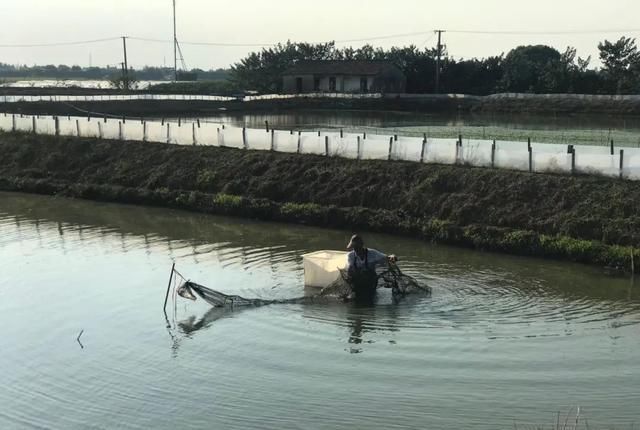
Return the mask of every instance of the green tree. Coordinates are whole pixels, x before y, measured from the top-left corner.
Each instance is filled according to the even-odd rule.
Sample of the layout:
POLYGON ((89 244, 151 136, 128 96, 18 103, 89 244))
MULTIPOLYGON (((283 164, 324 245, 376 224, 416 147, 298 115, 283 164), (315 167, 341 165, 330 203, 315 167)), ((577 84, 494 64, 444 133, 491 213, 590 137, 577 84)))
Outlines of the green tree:
POLYGON ((558 87, 556 79, 556 74, 560 64, 561 58, 561 54, 555 49, 551 47, 543 45, 520 46, 510 51, 505 58, 504 63, 504 74, 500 85, 503 90, 513 92, 540 93, 556 92, 558 87))
POLYGON ((606 40, 598 45, 599 53, 600 58, 604 66, 604 71, 610 86, 610 90, 614 91, 618 94, 626 92, 635 92, 640 90, 638 83, 640 79, 640 54, 637 48, 635 38, 628 38, 623 36, 617 42, 610 42, 606 40))

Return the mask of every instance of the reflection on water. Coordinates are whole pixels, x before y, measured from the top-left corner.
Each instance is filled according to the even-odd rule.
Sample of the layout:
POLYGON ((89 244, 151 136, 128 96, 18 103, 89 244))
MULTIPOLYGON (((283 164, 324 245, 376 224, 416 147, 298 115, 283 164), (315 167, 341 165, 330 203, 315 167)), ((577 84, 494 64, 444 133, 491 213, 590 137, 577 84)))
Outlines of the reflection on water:
POLYGON ((376 306, 335 303, 213 310, 201 302, 175 301, 168 329, 161 310, 172 260, 190 279, 229 294, 270 299, 298 297, 303 294, 301 254, 313 250, 342 248, 351 232, 256 222, 157 209, 0 193, 0 338, 3 343, 1 361, 0 428, 174 428, 179 420, 181 428, 509 428, 543 423, 579 404, 591 427, 627 427, 639 418, 636 409, 640 368, 637 336, 640 320, 640 292, 628 279, 608 276, 596 268, 434 246, 406 238, 366 233, 369 245, 400 255, 404 272, 433 287, 432 297, 411 297, 394 306, 390 291, 383 290, 376 306), (75 341, 82 329, 82 350, 75 341), (389 415, 389 399, 393 399, 393 413, 389 415))
POLYGON ((389 111, 358 111, 305 110, 301 111, 263 114, 239 114, 227 113, 208 118, 212 121, 225 123, 240 127, 263 128, 266 120, 272 127, 283 129, 310 128, 395 128, 441 126, 456 127, 497 127, 509 129, 548 130, 616 130, 640 133, 640 117, 633 117, 617 115, 600 115, 580 114, 570 115, 564 114, 538 115, 517 113, 481 114, 454 113, 450 114, 436 114, 389 111))

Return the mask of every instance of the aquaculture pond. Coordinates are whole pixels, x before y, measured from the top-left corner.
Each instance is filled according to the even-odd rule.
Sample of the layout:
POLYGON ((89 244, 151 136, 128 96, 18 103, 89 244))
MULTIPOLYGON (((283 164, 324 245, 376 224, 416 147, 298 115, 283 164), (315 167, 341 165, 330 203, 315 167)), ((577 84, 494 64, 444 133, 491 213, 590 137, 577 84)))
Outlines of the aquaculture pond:
POLYGON ((409 429, 417 428, 501 429, 574 426, 577 418, 580 428, 630 428, 640 420, 640 286, 596 268, 549 261, 511 257, 438 246, 406 238, 364 233, 369 246, 398 254, 404 271, 433 287, 432 297, 414 296, 394 305, 388 291, 381 292, 376 306, 360 307, 349 304, 281 305, 250 309, 212 310, 203 303, 169 299, 168 325, 162 310, 171 264, 192 280, 224 292, 262 298, 286 298, 304 295, 302 254, 318 249, 343 249, 351 232, 207 216, 163 209, 108 204, 0 192, 0 429, 188 429, 192 428, 409 429))

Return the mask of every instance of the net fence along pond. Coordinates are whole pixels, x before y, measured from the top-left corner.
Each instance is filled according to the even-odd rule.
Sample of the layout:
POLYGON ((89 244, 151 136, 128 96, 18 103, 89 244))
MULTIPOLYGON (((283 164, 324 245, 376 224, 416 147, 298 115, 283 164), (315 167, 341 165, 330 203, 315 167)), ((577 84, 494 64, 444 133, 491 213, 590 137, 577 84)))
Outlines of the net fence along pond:
POLYGON ((308 154, 355 159, 401 161, 497 168, 543 173, 590 174, 636 180, 640 180, 640 148, 614 146, 613 141, 607 146, 580 145, 526 141, 470 139, 460 135, 448 138, 440 137, 430 137, 425 133, 422 137, 335 131, 309 131, 275 130, 268 127, 260 129, 234 127, 197 120, 148 121, 119 118, 28 116, 0 113, 0 131, 121 140, 153 142, 182 145, 203 145, 276 152, 308 154))

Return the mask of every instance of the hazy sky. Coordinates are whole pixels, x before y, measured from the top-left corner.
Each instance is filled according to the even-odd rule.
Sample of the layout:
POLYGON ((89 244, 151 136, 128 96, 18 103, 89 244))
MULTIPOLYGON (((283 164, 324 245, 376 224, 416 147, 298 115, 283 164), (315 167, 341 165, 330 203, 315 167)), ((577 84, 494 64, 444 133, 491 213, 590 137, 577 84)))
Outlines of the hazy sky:
MULTIPOLYGON (((391 35, 421 32, 426 34, 370 41, 375 46, 387 47, 408 45, 433 46, 436 40, 431 31, 435 29, 474 31, 531 32, 544 34, 475 34, 451 32, 444 34, 444 41, 451 55, 457 58, 482 57, 499 54, 521 44, 549 44, 563 51, 567 45, 575 46, 582 57, 591 55, 597 60, 597 43, 606 38, 613 41, 623 35, 640 36, 640 31, 615 32, 610 30, 640 30, 640 0, 378 0, 237 0, 229 1, 207 0, 178 0, 178 39, 185 42, 208 42, 238 44, 274 43, 288 40, 316 42, 320 41, 362 39, 391 35), (608 30, 598 34, 549 34, 549 32, 574 32, 608 30)), ((126 36, 172 40, 172 0, 0 0, 0 45, 29 44, 78 41, 126 36)), ((122 61, 122 41, 114 40, 94 44, 56 47, 18 48, 0 47, 0 62, 16 64, 74 64, 113 65, 122 61)), ((257 48, 245 47, 199 46, 184 44, 183 51, 188 67, 212 68, 225 67, 257 48)), ((172 43, 154 43, 129 40, 129 62, 134 66, 173 64, 172 43)), ((366 42, 352 42, 344 45, 360 46, 366 42)))

